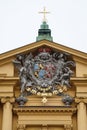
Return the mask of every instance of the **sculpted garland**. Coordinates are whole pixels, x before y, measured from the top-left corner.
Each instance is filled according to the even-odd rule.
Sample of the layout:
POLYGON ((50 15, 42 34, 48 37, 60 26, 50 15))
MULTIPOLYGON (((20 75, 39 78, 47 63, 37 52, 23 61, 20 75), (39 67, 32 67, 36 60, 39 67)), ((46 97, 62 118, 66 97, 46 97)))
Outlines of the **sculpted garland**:
POLYGON ((41 96, 46 96, 59 95, 64 93, 67 89, 71 87, 70 82, 70 78, 73 74, 73 70, 72 72, 71 68, 76 66, 73 60, 69 60, 70 55, 65 53, 59 52, 53 52, 51 49, 47 48, 40 48, 37 53, 38 54, 32 54, 34 53, 19 55, 17 56, 16 60, 13 61, 13 62, 16 66, 18 69, 20 80, 21 85, 20 86, 21 91, 21 95, 26 95, 24 94, 30 95, 28 94, 33 94, 41 96))

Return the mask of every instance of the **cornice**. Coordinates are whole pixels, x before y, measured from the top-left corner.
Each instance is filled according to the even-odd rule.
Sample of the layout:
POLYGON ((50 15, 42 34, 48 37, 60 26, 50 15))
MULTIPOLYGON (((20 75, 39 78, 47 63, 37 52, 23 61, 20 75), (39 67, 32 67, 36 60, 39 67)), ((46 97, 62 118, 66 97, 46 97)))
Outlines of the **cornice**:
MULTIPOLYGON (((0 80, 4 81, 7 80, 9 81, 12 80, 10 81, 14 80, 12 81, 19 80, 19 77, 5 76, 7 75, 3 74, 1 75, 0 76, 0 80)), ((82 82, 86 81, 87 83, 87 77, 73 77, 69 80, 74 81, 78 81, 76 82, 82 81, 82 82)))
POLYGON ((5 80, 9 81, 12 81, 19 80, 19 77, 15 77, 7 76, 2 74, 1 76, 0 74, 0 80, 4 81, 2 80, 7 81, 5 80))
POLYGON ((0 75, 0 84, 13 84, 14 85, 18 80, 19 82, 19 77, 13 77, 5 76, 1 75, 3 76, 0 75))
POLYGON ((78 86, 83 85, 87 86, 87 77, 75 77, 74 79, 74 77, 70 79, 72 83, 73 81, 74 85, 80 85, 78 86))
MULTIPOLYGON (((6 84, 4 83, 8 84, 11 83, 9 84, 13 84, 21 79, 18 78, 20 77, 10 77, 2 74, 1 76, 0 74, 0 84, 6 84)), ((69 80, 76 85, 83 85, 81 84, 86 85, 87 85, 87 77, 73 77, 69 80)))
MULTIPOLYGON (((70 48, 63 45, 61 45, 58 43, 51 42, 46 40, 42 40, 42 41, 32 43, 24 46, 10 51, 2 54, 0 56, 0 60, 3 60, 7 58, 12 57, 18 54, 28 52, 31 50, 32 50, 41 46, 44 46, 45 45, 57 50, 63 51, 71 54, 75 57, 77 58, 75 59, 79 59, 80 57, 80 61, 83 60, 83 61, 87 61, 87 54, 83 52, 70 48)), ((85 64, 87 63, 85 62, 84 62, 85 64)))
POLYGON ((77 109, 76 108, 68 107, 63 107, 49 106, 30 106, 32 107, 28 106, 30 107, 14 107, 13 110, 15 113, 20 112, 55 112, 53 113, 60 112, 68 112, 75 113, 77 109))
POLYGON ((76 82, 81 81, 86 81, 87 83, 87 77, 73 77, 72 76, 71 81, 78 81, 76 82))
POLYGON ((48 47, 53 47, 54 49, 58 49, 58 50, 66 52, 78 57, 83 58, 87 60, 87 54, 83 52, 76 50, 66 46, 62 45, 61 45, 58 43, 51 42, 50 44, 46 43, 46 45, 50 46, 48 47))
POLYGON ((15 84, 19 81, 19 77, 9 77, 5 76, 1 77, 0 75, 0 87, 4 86, 8 86, 6 87, 11 86, 15 86, 15 84))

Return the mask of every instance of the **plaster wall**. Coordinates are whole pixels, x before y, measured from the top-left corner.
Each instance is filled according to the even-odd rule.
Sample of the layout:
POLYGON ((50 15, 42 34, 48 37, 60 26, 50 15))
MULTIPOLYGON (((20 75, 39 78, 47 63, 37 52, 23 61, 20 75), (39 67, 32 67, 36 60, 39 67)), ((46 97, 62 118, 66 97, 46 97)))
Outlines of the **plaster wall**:
POLYGON ((87 65, 85 64, 79 63, 81 62, 76 62, 76 77, 84 77, 85 74, 87 74, 87 65))
POLYGON ((14 76, 14 68, 13 63, 10 62, 10 63, 5 64, 0 66, 0 74, 6 74, 6 76, 14 76))

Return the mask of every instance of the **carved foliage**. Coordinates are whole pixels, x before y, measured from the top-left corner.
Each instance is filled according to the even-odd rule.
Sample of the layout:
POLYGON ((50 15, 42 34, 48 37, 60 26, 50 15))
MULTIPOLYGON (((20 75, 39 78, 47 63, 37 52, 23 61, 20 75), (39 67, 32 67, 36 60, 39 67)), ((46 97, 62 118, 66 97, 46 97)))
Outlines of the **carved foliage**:
POLYGON ((22 124, 18 124, 17 126, 17 130, 25 130, 26 125, 22 124))
POLYGON ((64 130, 71 130, 72 129, 72 125, 68 124, 66 125, 64 125, 64 130))

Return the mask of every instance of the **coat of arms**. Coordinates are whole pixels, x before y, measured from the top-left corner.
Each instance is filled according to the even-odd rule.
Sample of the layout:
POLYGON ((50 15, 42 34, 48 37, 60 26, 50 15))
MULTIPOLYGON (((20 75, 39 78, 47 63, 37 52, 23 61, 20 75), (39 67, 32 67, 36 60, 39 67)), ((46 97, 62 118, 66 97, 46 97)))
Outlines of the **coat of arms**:
POLYGON ((25 93, 30 94, 35 94, 40 96, 47 95, 45 96, 50 96, 56 94, 56 95, 64 93, 64 91, 66 91, 71 87, 70 82, 70 78, 73 74, 72 68, 75 67, 75 64, 73 60, 70 60, 70 55, 66 53, 60 52, 55 52, 53 51, 49 48, 44 47, 39 49, 38 49, 37 53, 32 53, 21 55, 21 54, 17 56, 16 60, 13 61, 16 65, 18 69, 19 73, 20 80, 21 84, 20 87, 21 91, 21 95, 24 95, 25 93))

